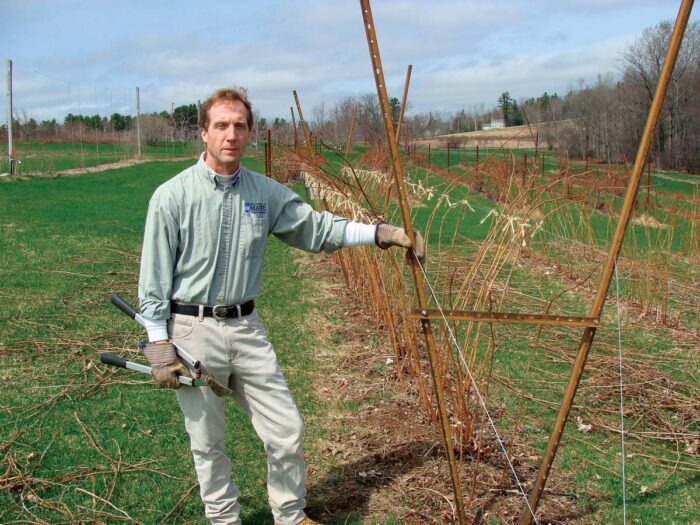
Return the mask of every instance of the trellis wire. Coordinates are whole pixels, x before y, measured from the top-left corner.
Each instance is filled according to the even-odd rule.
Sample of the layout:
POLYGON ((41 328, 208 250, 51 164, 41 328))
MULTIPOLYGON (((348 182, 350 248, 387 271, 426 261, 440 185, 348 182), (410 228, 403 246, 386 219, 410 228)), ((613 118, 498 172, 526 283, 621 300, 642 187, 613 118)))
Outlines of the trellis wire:
POLYGON ((492 429, 518 487, 519 492, 524 499, 528 509, 535 523, 539 525, 539 522, 528 500, 528 497, 522 484, 508 455, 505 447, 485 402, 479 390, 475 379, 468 364, 462 355, 459 345, 449 323, 446 318, 437 296, 431 285, 425 269, 416 255, 414 251, 411 251, 415 258, 418 266, 422 273, 425 281, 440 313, 460 360, 469 377, 471 383, 492 429))

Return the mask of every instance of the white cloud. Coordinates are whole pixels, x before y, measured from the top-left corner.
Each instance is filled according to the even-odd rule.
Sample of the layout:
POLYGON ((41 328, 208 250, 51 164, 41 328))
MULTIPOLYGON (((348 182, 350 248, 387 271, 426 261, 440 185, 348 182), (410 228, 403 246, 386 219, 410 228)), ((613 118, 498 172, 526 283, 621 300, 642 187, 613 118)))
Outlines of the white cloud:
MULTIPOLYGON (((293 102, 291 91, 297 89, 306 113, 323 101, 328 107, 343 97, 375 92, 359 4, 354 1, 301 0, 297 2, 265 0, 255 3, 226 3, 210 0, 146 3, 133 0, 105 0, 100 2, 29 0, 0 3, 0 33, 10 35, 6 53, 16 60, 15 101, 30 114, 46 118, 93 108, 103 114, 112 111, 135 112, 134 87, 141 86, 143 111, 160 111, 202 99, 220 85, 246 85, 256 107, 265 116, 287 115, 293 102)), ((517 98, 564 90, 581 78, 593 80, 596 75, 615 71, 621 49, 646 27, 676 15, 676 2, 665 0, 546 0, 536 3, 514 0, 491 2, 484 0, 383 0, 374 2, 373 10, 388 89, 393 96, 401 96, 407 64, 414 65, 409 97, 414 112, 432 109, 456 110, 484 102, 490 106, 505 89, 517 98)))

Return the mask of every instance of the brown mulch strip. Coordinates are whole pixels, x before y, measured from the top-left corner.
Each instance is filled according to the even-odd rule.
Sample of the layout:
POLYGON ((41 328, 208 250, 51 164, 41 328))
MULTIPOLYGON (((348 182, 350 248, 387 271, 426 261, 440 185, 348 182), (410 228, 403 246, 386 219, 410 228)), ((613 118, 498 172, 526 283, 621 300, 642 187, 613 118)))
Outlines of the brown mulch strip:
MULTIPOLYGON (((327 521, 353 515, 368 523, 393 517, 401 524, 456 523, 453 491, 441 438, 411 392, 411 386, 398 378, 389 341, 361 306, 354 302, 345 287, 340 270, 330 255, 304 259, 302 271, 311 273, 322 290, 325 314, 331 302, 331 315, 347 321, 332 324, 321 314, 308 321, 324 343, 317 357, 320 372, 316 379, 318 396, 331 406, 332 428, 313 455, 320 454, 331 468, 315 466, 310 458, 308 486, 309 513, 313 517, 327 521)), ((500 452, 485 432, 483 444, 460 462, 464 501, 469 524, 516 523, 525 503, 500 452)), ((589 523, 592 517, 576 506, 577 497, 563 475, 554 469, 537 513, 540 523, 589 523)), ((525 447, 515 446, 509 451, 520 478, 528 491, 539 467, 539 458, 525 447)))

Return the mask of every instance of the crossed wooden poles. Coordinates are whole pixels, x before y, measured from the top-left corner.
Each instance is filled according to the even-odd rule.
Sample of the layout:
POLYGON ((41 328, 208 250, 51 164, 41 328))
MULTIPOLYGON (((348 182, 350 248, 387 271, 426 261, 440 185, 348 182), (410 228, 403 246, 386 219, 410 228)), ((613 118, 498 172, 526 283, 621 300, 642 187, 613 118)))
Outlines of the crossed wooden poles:
MULTIPOLYGON (((644 167, 682 40, 692 8, 693 0, 682 0, 663 67, 642 136, 615 233, 590 313, 587 317, 568 317, 538 314, 523 314, 492 312, 451 311, 446 314, 448 319, 496 323, 518 323, 542 325, 557 325, 583 327, 583 331, 577 355, 555 424, 527 505, 520 518, 521 525, 531 524, 544 489, 593 342, 636 197, 644 167)), ((437 350, 430 320, 443 318, 438 311, 429 309, 422 275, 416 260, 412 257, 410 266, 419 308, 413 311, 415 317, 420 320, 427 348, 445 450, 449 464, 459 524, 466 524, 459 472, 455 461, 451 432, 443 392, 442 380, 437 368, 437 350)), ((415 246, 412 220, 404 183, 404 174, 399 155, 398 144, 400 129, 394 130, 376 34, 369 0, 360 0, 363 19, 391 160, 391 165, 405 231, 415 246)), ((403 113, 411 70, 409 66, 404 92, 401 117, 403 113)))
MULTIPOLYGON (((583 329, 578 351, 556 420, 536 479, 525 507, 520 517, 520 525, 528 525, 537 520, 535 512, 547 481, 578 387, 597 329, 627 228, 633 209, 645 164, 664 101, 694 0, 682 0, 671 37, 666 57, 641 139, 617 226, 589 316, 568 316, 527 313, 468 311, 455 310, 444 312, 429 308, 422 274, 415 258, 411 259, 410 268, 419 307, 412 310, 413 316, 420 321, 426 344, 444 447, 449 465, 459 525, 466 524, 460 477, 455 459, 450 426, 443 391, 442 379, 437 368, 438 354, 431 323, 433 319, 483 322, 500 324, 509 323, 578 327, 583 329)), ((405 232, 415 245, 415 239, 398 147, 412 66, 408 66, 398 126, 394 129, 373 19, 369 0, 359 0, 374 74, 391 161, 391 166, 405 232)), ((311 136, 304 120, 297 94, 293 91, 303 133, 308 147, 312 151, 311 136)))

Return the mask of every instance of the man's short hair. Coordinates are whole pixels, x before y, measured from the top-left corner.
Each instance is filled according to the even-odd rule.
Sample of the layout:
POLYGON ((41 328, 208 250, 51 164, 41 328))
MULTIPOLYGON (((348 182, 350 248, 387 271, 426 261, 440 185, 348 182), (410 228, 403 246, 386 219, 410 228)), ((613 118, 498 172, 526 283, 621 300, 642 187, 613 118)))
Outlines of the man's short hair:
POLYGON ((248 129, 252 131, 253 123, 253 115, 252 106, 248 98, 245 90, 241 88, 222 88, 217 90, 208 98, 204 102, 201 107, 199 115, 199 127, 204 130, 208 129, 210 121, 209 111, 215 103, 240 101, 247 108, 247 121, 248 129))

